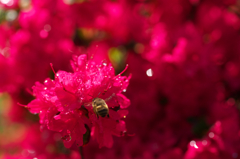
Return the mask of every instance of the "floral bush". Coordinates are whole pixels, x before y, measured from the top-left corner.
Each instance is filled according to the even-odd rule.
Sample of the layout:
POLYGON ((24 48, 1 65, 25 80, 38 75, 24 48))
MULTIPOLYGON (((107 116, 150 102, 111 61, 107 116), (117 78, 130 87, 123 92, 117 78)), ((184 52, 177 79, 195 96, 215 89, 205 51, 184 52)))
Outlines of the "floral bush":
POLYGON ((63 159, 67 158, 76 159, 209 159, 221 159, 240 158, 240 16, 240 1, 234 0, 94 0, 0 0, 0 159, 46 159, 50 158, 63 159), (92 102, 96 98, 104 99, 110 111, 107 117, 99 117, 93 109, 92 102))

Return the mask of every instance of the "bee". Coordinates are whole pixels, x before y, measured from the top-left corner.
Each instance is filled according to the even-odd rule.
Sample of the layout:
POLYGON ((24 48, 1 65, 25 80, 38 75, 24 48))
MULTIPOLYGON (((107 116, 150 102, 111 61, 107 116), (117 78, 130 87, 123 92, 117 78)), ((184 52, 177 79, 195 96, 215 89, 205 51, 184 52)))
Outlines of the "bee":
POLYGON ((103 117, 107 117, 105 116, 109 117, 109 110, 108 106, 105 101, 105 100, 102 99, 97 97, 98 98, 94 98, 92 102, 92 104, 93 110, 97 117, 98 118, 100 117, 98 116, 103 117))

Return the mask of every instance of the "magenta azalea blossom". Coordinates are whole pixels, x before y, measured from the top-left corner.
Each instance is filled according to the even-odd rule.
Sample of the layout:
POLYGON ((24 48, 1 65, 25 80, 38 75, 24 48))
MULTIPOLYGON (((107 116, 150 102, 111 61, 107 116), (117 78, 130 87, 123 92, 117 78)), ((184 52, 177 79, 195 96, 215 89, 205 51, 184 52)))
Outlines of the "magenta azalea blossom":
POLYGON ((128 77, 119 75, 115 76, 112 65, 102 62, 102 64, 98 65, 92 60, 87 60, 87 55, 82 55, 76 58, 71 62, 74 72, 72 73, 62 71, 58 71, 55 76, 55 80, 47 79, 45 80, 44 84, 37 82, 33 88, 33 93, 36 99, 29 103, 28 107, 31 113, 39 113, 41 124, 47 126, 49 130, 60 132, 64 143, 65 147, 69 148, 74 144, 81 146, 86 142, 83 136, 90 133, 99 143, 100 147, 104 146, 111 147, 113 143, 112 135, 121 136, 126 132, 125 122, 120 119, 123 118, 127 115, 128 111, 124 110, 126 108, 130 105, 130 101, 122 93, 127 87, 131 76, 128 77), (109 117, 97 117, 93 110, 92 101, 96 97, 104 99, 109 108, 109 117))

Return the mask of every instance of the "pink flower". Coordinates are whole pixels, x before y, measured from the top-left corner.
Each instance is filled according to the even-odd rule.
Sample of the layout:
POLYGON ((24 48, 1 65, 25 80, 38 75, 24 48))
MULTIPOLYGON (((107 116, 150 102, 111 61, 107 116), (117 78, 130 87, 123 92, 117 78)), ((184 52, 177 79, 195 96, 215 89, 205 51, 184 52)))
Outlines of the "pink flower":
POLYGON ((44 84, 37 82, 33 88, 33 93, 36 97, 36 99, 29 103, 28 106, 31 113, 39 113, 40 119, 40 123, 47 126, 51 130, 61 132, 64 144, 67 148, 71 147, 74 143, 79 146, 85 145, 83 135, 91 131, 91 135, 95 137, 99 143, 100 147, 104 146, 111 147, 113 143, 112 139, 112 135, 121 136, 126 131, 125 122, 120 119, 126 116, 128 112, 122 109, 127 108, 130 104, 130 102, 122 93, 127 87, 131 76, 128 77, 119 75, 115 76, 113 67, 104 62, 98 66, 93 59, 87 60, 87 55, 82 55, 78 57, 74 57, 74 59, 71 63, 74 71, 73 73, 62 71, 58 71, 55 76, 55 80, 47 79, 45 80, 44 84), (93 99, 97 97, 98 98, 104 99, 109 109, 109 117, 97 117, 93 110, 92 103, 93 99))
POLYGON ((63 147, 61 143, 61 137, 59 133, 50 131, 46 129, 42 129, 42 133, 39 129, 39 124, 35 123, 36 124, 22 124, 11 122, 9 123, 8 124, 9 129, 14 129, 14 131, 11 131, 14 133, 9 133, 9 130, 4 130, 5 138, 0 138, 5 140, 4 141, 3 143, 1 139, 1 142, 0 147, 2 152, 6 152, 2 154, 1 158, 6 159, 31 159, 35 158, 42 159, 49 159, 47 158, 56 159, 81 159, 81 157, 77 150, 69 150, 63 147), (13 132, 16 130, 18 131, 18 136, 17 134, 13 132), (11 152, 12 149, 15 149, 15 151, 11 152))
POLYGON ((239 134, 240 130, 239 123, 239 118, 238 111, 229 101, 225 103, 221 102, 215 103, 212 107, 212 111, 210 117, 211 117, 217 121, 214 124, 205 135, 202 140, 193 140, 189 142, 188 150, 185 155, 184 159, 198 159, 204 158, 208 159, 233 158, 238 158, 240 147, 239 140, 240 142, 239 134))

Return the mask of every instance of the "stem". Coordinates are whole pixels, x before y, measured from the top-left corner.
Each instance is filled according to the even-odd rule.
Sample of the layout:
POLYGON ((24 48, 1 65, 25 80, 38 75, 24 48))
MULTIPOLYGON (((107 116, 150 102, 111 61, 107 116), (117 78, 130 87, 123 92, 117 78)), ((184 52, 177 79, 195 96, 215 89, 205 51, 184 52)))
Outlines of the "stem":
POLYGON ((79 147, 79 151, 81 158, 82 159, 84 159, 83 155, 83 151, 82 146, 79 147))

